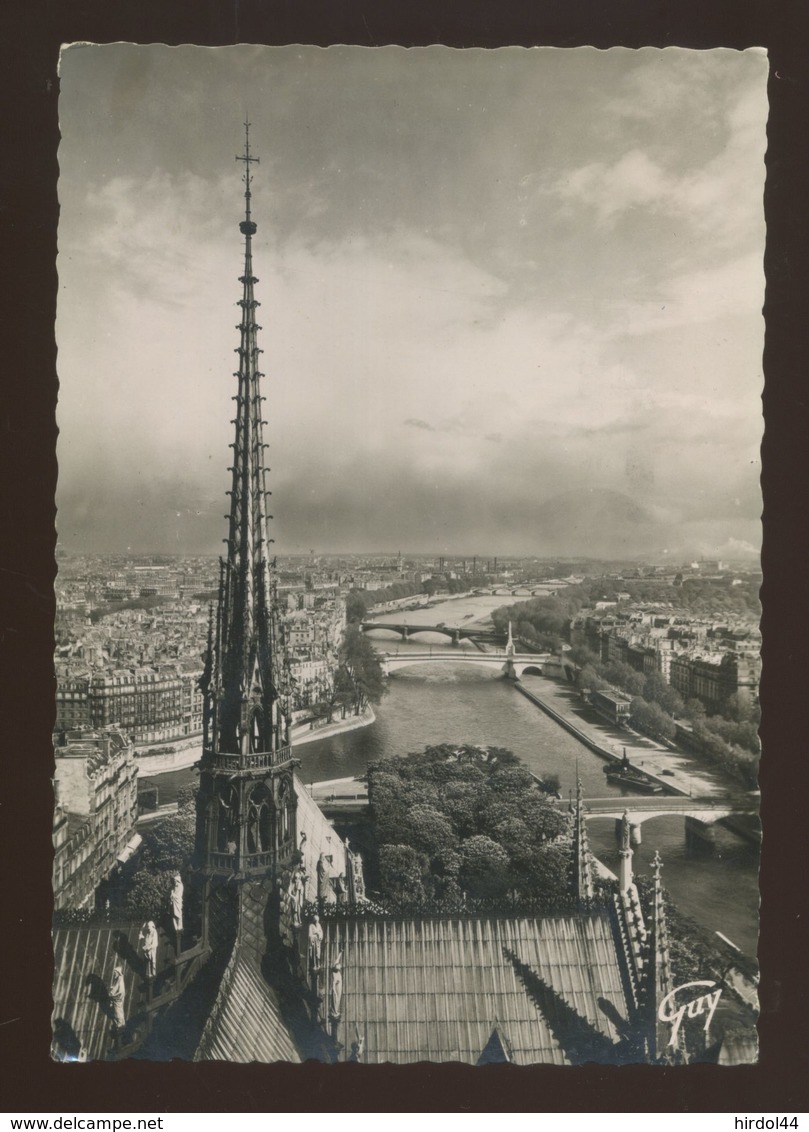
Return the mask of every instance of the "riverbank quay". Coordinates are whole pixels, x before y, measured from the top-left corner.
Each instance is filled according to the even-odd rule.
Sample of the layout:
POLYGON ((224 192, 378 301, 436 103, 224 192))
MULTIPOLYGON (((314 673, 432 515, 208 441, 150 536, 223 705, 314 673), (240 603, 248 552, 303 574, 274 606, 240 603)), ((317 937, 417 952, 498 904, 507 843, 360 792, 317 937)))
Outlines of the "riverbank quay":
POLYGON ((191 736, 169 743, 164 742, 136 748, 134 754, 140 777, 151 777, 193 766, 202 757, 202 733, 198 732, 191 736))
POLYGON ((158 807, 153 810, 149 810, 139 814, 136 823, 137 828, 153 824, 164 819, 172 816, 177 813, 179 808, 178 803, 175 801, 158 807))
POLYGON ((376 718, 373 709, 369 703, 361 714, 355 715, 347 715, 345 719, 336 720, 330 723, 316 724, 312 726, 308 723, 293 727, 290 736, 290 745, 294 748, 307 743, 369 726, 375 722, 376 718))
POLYGON ((540 694, 520 681, 514 683, 519 692, 534 703, 551 718, 606 762, 615 763, 620 761, 625 750, 631 763, 670 794, 706 797, 719 795, 724 791, 717 781, 690 765, 686 765, 686 756, 680 752, 657 745, 633 732, 616 729, 588 717, 587 709, 577 706, 575 692, 569 687, 543 677, 540 694))
MULTIPOLYGON (((160 744, 154 754, 147 748, 136 749, 135 754, 139 777, 152 778, 168 773, 193 767, 202 758, 202 737, 200 733, 195 736, 179 741, 166 750, 167 744, 160 744)), ((309 721, 292 727, 290 738, 290 746, 295 747, 317 740, 368 726, 375 722, 376 717, 372 707, 368 705, 360 715, 349 714, 345 718, 311 727, 309 721)))
POLYGON ((305 786, 309 794, 327 816, 344 815, 348 813, 356 813, 367 809, 369 803, 367 781, 362 777, 348 777, 310 783, 305 786))

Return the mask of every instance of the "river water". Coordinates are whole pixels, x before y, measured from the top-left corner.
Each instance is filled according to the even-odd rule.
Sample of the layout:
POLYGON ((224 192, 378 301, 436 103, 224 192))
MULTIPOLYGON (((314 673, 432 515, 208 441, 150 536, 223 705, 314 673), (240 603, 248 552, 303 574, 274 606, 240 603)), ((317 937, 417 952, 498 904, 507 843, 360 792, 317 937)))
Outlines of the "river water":
MULTIPOLYGON (((577 770, 589 797, 621 796, 621 788, 606 785, 602 761, 494 672, 483 672, 471 665, 440 662, 397 672, 389 679, 389 691, 375 709, 377 722, 362 729, 307 743, 296 751, 301 760, 299 774, 306 783, 363 774, 369 762, 422 750, 426 746, 445 742, 496 745, 513 750, 536 775, 557 773, 565 799, 575 788, 577 770)), ((648 819, 642 826, 643 844, 636 849, 633 863, 636 872, 647 872, 656 848, 664 860, 663 881, 678 905, 710 932, 720 931, 750 956, 755 954, 758 928, 757 848, 718 825, 714 850, 687 850, 682 817, 648 819)), ((381 620, 414 623, 471 624, 513 598, 492 596, 447 601, 429 610, 380 615, 381 620)), ((422 634, 407 642, 387 631, 374 631, 370 637, 381 652, 448 651, 448 639, 438 634, 422 634)), ((617 872, 617 849, 613 820, 592 818, 588 824, 591 848, 606 865, 617 872)), ((169 801, 173 779, 188 780, 188 772, 160 776, 161 802, 169 801)), ((541 695, 544 678, 525 676, 524 683, 541 695)), ((477 650, 467 642, 456 651, 477 650)))

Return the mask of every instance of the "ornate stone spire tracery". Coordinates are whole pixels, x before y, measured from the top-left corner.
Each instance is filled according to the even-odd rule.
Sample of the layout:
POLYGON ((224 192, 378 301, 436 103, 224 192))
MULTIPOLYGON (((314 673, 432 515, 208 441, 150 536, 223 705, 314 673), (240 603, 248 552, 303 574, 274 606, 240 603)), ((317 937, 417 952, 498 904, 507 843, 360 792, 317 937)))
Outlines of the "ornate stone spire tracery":
POLYGON ((252 164, 259 162, 250 149, 249 123, 245 122, 245 151, 235 159, 244 162, 245 210, 238 227, 244 239, 244 266, 241 283, 238 361, 233 438, 226 555, 220 559, 219 601, 209 629, 205 668, 199 683, 205 697, 204 745, 198 806, 197 859, 210 873, 264 870, 295 853, 295 796, 291 773, 292 760, 289 746, 288 671, 276 616, 275 563, 270 554, 268 499, 262 408, 259 332, 252 243, 257 227, 251 213, 252 164))
POLYGON ((583 799, 583 786, 580 778, 577 778, 577 786, 576 801, 573 818, 573 895, 580 908, 586 907, 592 902, 594 895, 592 868, 592 861, 590 853, 583 799))
POLYGON ((259 305, 253 290, 258 280, 253 274, 252 239, 258 228, 251 215, 251 164, 260 160, 250 153, 249 123, 245 123, 245 151, 237 159, 245 163, 245 216, 238 226, 244 238, 244 263, 240 309, 237 382, 231 478, 227 555, 222 562, 211 680, 208 692, 212 701, 210 739, 213 753, 246 754, 279 749, 288 744, 288 727, 281 700, 285 671, 276 644, 269 523, 263 429, 260 358, 256 312, 259 305))
POLYGON ((648 952, 646 976, 646 1005, 651 1048, 649 1052, 651 1060, 678 1060, 681 1053, 679 1045, 675 1048, 668 1045, 671 1033, 666 1024, 659 1019, 660 1004, 673 988, 666 916, 660 871, 662 867, 661 855, 656 851, 652 864, 653 870, 653 899, 648 939, 648 952))

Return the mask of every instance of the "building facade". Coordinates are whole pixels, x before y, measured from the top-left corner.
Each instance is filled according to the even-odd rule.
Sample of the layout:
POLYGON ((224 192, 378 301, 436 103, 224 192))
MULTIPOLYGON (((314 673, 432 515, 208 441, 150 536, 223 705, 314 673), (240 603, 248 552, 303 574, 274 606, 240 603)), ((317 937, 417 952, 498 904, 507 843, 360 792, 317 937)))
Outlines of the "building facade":
POLYGON ((57 798, 54 816, 54 900, 56 909, 85 907, 91 904, 99 885, 110 876, 119 861, 127 858, 127 850, 136 834, 137 808, 137 767, 131 742, 116 728, 69 732, 55 752, 55 786, 57 798))
POLYGON ((198 663, 191 661, 150 667, 118 668, 76 676, 60 678, 57 685, 55 730, 60 736, 76 728, 88 727, 93 728, 118 727, 138 745, 181 738, 201 732, 203 697, 198 685, 198 663))

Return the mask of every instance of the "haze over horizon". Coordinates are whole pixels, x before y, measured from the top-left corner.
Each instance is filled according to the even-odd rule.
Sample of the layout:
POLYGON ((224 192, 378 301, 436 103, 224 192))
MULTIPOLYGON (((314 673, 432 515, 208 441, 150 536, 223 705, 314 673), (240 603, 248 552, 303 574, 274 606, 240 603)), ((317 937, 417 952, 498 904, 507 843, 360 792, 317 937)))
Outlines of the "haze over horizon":
POLYGON ((58 537, 68 552, 217 554, 223 538, 243 244, 241 165, 244 113, 250 113, 252 150, 261 158, 253 185, 254 249, 277 552, 355 553, 376 546, 423 548, 423 553, 614 557, 685 555, 753 557, 759 547, 764 166, 767 62, 762 51, 330 48, 175 48, 118 44, 69 48, 61 58, 60 127, 58 537))

